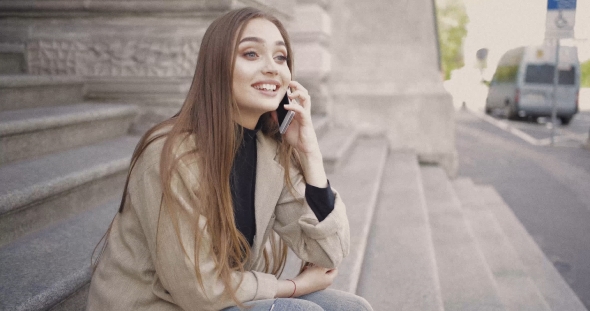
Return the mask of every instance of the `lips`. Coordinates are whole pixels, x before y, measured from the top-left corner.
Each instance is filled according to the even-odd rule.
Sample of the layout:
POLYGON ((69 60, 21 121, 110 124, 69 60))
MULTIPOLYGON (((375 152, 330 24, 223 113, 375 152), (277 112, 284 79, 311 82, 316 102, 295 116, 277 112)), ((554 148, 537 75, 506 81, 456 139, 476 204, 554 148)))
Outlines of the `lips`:
POLYGON ((267 80, 265 81, 261 81, 256 83, 251 86, 255 88, 256 89, 265 92, 275 92, 279 89, 281 85, 279 82, 272 80, 267 80))

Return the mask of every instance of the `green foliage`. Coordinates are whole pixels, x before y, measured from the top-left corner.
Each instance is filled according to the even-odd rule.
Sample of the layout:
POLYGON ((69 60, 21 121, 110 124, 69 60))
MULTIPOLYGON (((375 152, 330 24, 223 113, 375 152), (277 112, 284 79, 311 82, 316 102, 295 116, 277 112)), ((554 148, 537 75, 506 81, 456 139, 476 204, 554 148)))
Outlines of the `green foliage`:
POLYGON ((464 66, 463 49, 463 42, 467 32, 466 26, 469 21, 465 8, 461 0, 436 0, 436 5, 438 32, 441 57, 441 64, 446 80, 450 79, 450 74, 452 70, 460 68, 464 66))
POLYGON ((590 87, 590 59, 581 64, 581 77, 580 86, 583 87, 590 87))

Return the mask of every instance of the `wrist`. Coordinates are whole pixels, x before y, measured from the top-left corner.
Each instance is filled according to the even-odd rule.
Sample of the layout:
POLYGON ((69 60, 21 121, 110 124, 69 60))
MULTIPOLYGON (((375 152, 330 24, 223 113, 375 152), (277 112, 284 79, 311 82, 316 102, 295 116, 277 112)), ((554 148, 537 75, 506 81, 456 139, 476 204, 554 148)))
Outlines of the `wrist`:
POLYGON ((287 279, 287 281, 290 281, 293 285, 294 286, 293 291, 289 297, 287 298, 291 298, 296 297, 297 287, 297 285, 295 281, 290 279, 287 279))
POLYGON ((324 167, 322 154, 318 151, 314 152, 302 154, 300 152, 300 160, 302 168, 302 172, 305 178, 306 183, 319 188, 324 188, 328 186, 327 179, 324 167))

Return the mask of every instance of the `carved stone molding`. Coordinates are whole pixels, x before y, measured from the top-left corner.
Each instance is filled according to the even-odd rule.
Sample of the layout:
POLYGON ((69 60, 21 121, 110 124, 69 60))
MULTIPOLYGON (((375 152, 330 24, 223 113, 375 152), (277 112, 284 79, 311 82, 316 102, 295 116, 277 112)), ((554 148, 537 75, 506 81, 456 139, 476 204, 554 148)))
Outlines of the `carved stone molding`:
POLYGON ((194 74, 200 41, 194 38, 187 38, 175 40, 153 38, 140 40, 119 38, 102 41, 36 40, 27 43, 27 49, 28 69, 30 74, 51 75, 65 74, 92 77, 189 77, 194 74))

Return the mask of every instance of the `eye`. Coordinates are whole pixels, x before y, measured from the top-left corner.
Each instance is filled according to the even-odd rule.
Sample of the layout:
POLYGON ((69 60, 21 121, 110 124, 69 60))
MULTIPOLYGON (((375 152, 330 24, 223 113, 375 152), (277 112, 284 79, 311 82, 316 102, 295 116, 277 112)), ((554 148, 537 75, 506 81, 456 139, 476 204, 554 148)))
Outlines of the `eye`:
POLYGON ((243 56, 247 58, 256 58, 258 56, 256 52, 252 51, 248 51, 244 53, 243 56))
POLYGON ((279 55, 275 57, 275 60, 279 63, 283 63, 287 61, 288 59, 288 57, 283 55, 279 55))

